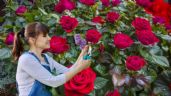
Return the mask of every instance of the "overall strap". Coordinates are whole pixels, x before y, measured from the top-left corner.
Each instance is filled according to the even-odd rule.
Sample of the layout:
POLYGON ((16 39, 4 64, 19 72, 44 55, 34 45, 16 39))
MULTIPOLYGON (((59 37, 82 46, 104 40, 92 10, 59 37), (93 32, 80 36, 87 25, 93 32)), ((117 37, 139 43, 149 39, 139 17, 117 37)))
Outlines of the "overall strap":
MULTIPOLYGON (((40 59, 32 52, 27 52, 33 56, 41 63, 40 59)), ((46 63, 49 64, 49 62, 45 54, 42 54, 44 58, 46 63)))
POLYGON ((45 60, 46 63, 49 64, 50 64, 48 60, 46 55, 44 53, 43 56, 45 60))
MULTIPOLYGON (((28 52, 28 54, 30 54, 36 58, 39 62, 40 63, 41 63, 40 59, 32 52, 28 52)), ((42 64, 41 65, 51 73, 51 71, 50 66, 46 66, 42 64)), ((48 60, 45 54, 42 54, 44 58, 46 63, 49 64, 48 60)))

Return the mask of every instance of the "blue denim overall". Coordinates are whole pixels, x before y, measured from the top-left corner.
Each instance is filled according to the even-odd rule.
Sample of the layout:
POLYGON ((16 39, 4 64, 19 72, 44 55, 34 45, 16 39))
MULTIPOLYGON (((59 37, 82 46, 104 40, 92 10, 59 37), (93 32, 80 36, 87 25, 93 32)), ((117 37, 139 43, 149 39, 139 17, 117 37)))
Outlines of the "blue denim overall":
MULTIPOLYGON (((46 88, 49 87, 44 84, 36 80, 35 80, 31 90, 28 96, 52 96, 52 93, 46 88)), ((41 63, 39 59, 34 53, 30 52, 26 52, 27 55, 27 53, 32 55, 41 63)), ((41 65, 50 72, 51 72, 50 67, 47 65, 41 65)), ((47 64, 49 64, 48 60, 46 56, 46 55, 43 54, 43 56, 47 64)))

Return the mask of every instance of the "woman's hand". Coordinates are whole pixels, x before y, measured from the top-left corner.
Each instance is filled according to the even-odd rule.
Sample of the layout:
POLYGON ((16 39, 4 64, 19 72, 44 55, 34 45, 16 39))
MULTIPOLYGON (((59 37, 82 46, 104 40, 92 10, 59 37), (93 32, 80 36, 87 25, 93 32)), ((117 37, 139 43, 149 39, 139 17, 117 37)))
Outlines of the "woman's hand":
POLYGON ((84 60, 83 57, 87 54, 89 46, 87 44, 82 50, 76 62, 76 66, 80 68, 81 70, 85 69, 90 66, 91 60, 84 60))
POLYGON ((83 58, 87 53, 88 49, 88 45, 86 45, 81 52, 76 62, 73 66, 75 67, 71 68, 73 69, 65 73, 66 75, 66 81, 70 80, 70 79, 81 71, 89 67, 91 63, 91 60, 90 59, 86 60, 83 59, 83 58))

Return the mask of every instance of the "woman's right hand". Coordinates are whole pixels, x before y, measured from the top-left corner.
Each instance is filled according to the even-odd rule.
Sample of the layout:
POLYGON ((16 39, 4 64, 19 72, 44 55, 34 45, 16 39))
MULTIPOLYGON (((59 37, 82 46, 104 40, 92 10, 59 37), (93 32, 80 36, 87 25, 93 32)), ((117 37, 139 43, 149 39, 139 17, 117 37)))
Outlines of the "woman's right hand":
POLYGON ((91 62, 90 58, 89 60, 84 60, 83 57, 87 54, 89 46, 87 44, 82 50, 76 62, 77 65, 75 65, 81 69, 81 70, 85 69, 89 67, 91 63, 91 62))
POLYGON ((84 60, 83 58, 87 53, 88 49, 88 45, 86 45, 81 52, 76 62, 73 66, 75 66, 71 69, 73 70, 71 70, 64 74, 66 74, 66 82, 72 78, 74 76, 83 70, 89 67, 91 63, 91 62, 90 58, 89 60, 84 60))

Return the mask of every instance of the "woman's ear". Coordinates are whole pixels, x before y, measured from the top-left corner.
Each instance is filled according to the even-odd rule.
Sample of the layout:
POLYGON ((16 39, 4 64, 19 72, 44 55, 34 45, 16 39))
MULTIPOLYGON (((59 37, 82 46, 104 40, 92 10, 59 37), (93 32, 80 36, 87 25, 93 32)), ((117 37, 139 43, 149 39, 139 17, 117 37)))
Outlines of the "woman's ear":
POLYGON ((30 45, 34 45, 36 41, 35 38, 30 37, 29 36, 28 41, 30 45))

